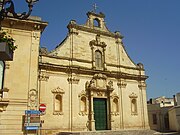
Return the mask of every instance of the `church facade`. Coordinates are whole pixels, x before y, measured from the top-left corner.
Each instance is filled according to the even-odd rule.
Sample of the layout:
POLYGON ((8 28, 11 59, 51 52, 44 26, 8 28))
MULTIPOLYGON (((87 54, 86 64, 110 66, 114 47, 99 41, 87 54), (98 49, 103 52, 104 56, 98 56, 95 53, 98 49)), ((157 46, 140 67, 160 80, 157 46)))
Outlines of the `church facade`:
MULTIPOLYGON (((123 36, 118 32, 111 33, 105 25, 105 15, 102 13, 87 12, 87 22, 82 25, 77 24, 75 20, 71 20, 67 27, 69 31, 67 36, 55 49, 50 52, 43 48, 39 49, 39 42, 40 34, 46 26, 47 23, 39 21, 31 22, 37 29, 25 30, 24 33, 30 32, 29 39, 25 41, 29 44, 29 48, 25 48, 19 37, 18 45, 23 47, 25 53, 23 59, 28 59, 25 61, 20 59, 22 58, 20 50, 15 53, 14 61, 10 63, 10 68, 5 74, 4 87, 6 88, 1 96, 1 100, 7 100, 6 104, 0 113, 0 119, 4 118, 6 114, 17 111, 19 115, 15 118, 22 120, 23 110, 31 109, 32 110, 37 110, 40 103, 46 104, 47 109, 41 116, 41 121, 43 121, 42 127, 41 129, 44 134, 49 134, 62 131, 84 131, 107 130, 134 129, 149 129, 146 98, 146 84, 145 80, 147 79, 143 65, 142 63, 135 64, 130 58, 126 51, 122 41, 123 36), (25 58, 28 50, 29 57, 25 58), (18 104, 19 110, 14 109, 18 104), (26 62, 23 68, 22 66, 22 62, 26 62)), ((4 121, 4 127, 7 127, 5 123, 4 121)), ((3 121, 0 126, 2 128, 3 121)), ((10 26, 8 29, 12 29, 10 26)), ((27 36, 23 38, 28 38, 27 36)))

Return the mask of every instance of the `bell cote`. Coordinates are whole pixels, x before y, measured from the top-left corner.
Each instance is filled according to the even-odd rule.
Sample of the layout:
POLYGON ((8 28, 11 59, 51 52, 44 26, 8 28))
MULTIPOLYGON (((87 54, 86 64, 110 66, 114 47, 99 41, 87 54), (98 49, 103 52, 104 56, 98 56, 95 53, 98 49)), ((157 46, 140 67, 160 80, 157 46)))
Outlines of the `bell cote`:
POLYGON ((98 13, 93 12, 89 12, 87 13, 88 19, 86 23, 86 27, 87 26, 91 28, 95 28, 103 30, 108 31, 106 25, 105 26, 105 21, 104 20, 105 16, 102 12, 98 13))

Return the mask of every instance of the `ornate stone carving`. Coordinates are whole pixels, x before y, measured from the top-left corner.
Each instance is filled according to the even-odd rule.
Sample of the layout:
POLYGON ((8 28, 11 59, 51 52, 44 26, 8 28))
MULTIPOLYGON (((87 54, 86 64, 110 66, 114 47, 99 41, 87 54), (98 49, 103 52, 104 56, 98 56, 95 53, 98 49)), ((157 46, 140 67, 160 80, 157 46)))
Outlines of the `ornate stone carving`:
POLYGON ((39 80, 42 81, 48 81, 49 77, 49 76, 44 73, 43 73, 39 75, 39 80))
POLYGON ((137 98, 138 97, 133 91, 132 94, 129 95, 129 98, 137 98))
POLYGON ((112 106, 111 115, 118 116, 119 114, 119 97, 116 92, 113 92, 110 97, 111 97, 112 101, 112 106))
POLYGON ((105 44, 105 42, 101 42, 100 37, 100 35, 96 35, 96 40, 95 40, 90 41, 89 45, 92 47, 94 46, 98 46, 104 48, 108 45, 105 44))
POLYGON ((127 84, 125 81, 126 80, 120 80, 117 82, 117 86, 121 88, 126 88, 127 84))
POLYGON ((82 90, 80 94, 79 93, 78 97, 82 97, 83 96, 87 97, 86 91, 84 90, 82 90))
POLYGON ((88 113, 88 98, 85 90, 81 91, 81 92, 78 97, 79 97, 79 111, 80 109, 79 114, 79 115, 84 116, 88 114, 87 111, 88 113))
POLYGON ((86 90, 94 90, 92 91, 96 90, 95 91, 99 90, 101 91, 105 91, 109 90, 107 91, 112 91, 114 90, 113 85, 113 81, 110 80, 107 84, 107 76, 102 74, 95 74, 92 79, 92 80, 86 82, 85 86, 86 90))
POLYGON ((97 92, 97 96, 102 97, 103 96, 103 92, 97 92))
POLYGON ((77 29, 72 26, 76 25, 76 21, 75 20, 71 20, 68 25, 69 33, 72 34, 78 35, 79 33, 77 29))
POLYGON ((56 88, 51 91, 54 95, 54 99, 52 100, 54 100, 53 109, 53 115, 63 115, 64 114, 63 111, 63 94, 66 92, 64 90, 59 87, 56 88), (57 101, 59 102, 56 102, 57 101))
POLYGON ((59 87, 56 88, 51 91, 53 94, 64 94, 65 93, 64 90, 59 87))
POLYGON ((38 105, 38 94, 37 90, 33 89, 30 90, 28 96, 29 94, 28 99, 28 106, 30 109, 31 110, 36 110, 38 105))
POLYGON ((1 112, 5 111, 9 103, 9 100, 7 99, 0 98, 0 112, 1 112))
POLYGON ((138 87, 141 89, 146 89, 147 86, 145 82, 140 82, 142 83, 139 83, 138 87))
POLYGON ((79 78, 75 77, 68 77, 67 81, 68 81, 70 85, 71 83, 74 84, 78 84, 80 80, 79 78))
POLYGON ((40 55, 47 55, 48 53, 48 52, 47 48, 43 47, 41 47, 39 51, 40 55))
POLYGON ((113 89, 113 81, 110 80, 107 85, 108 90, 109 89, 113 89))

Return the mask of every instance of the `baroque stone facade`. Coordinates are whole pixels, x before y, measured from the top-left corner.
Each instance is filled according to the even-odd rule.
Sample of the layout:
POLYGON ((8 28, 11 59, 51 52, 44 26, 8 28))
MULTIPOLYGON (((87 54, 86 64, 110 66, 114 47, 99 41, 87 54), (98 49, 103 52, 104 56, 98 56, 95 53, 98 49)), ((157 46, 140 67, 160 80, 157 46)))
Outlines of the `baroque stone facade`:
MULTIPOLYGON (((41 116, 41 120, 44 122, 41 129, 43 134, 51 134, 55 132, 66 131, 84 131, 107 130, 134 129, 149 129, 147 112, 146 95, 146 84, 145 80, 147 79, 143 65, 141 63, 136 64, 131 60, 124 47, 122 40, 123 36, 118 32, 113 33, 109 31, 104 22, 105 15, 102 13, 87 12, 87 17, 88 15, 87 22, 83 25, 78 25, 74 19, 67 26, 69 31, 67 37, 53 50, 49 52, 44 48, 38 51, 39 43, 40 33, 48 23, 37 21, 31 22, 40 26, 39 29, 33 29, 31 34, 27 40, 23 36, 23 38, 29 46, 24 47, 24 42, 21 41, 18 35, 29 34, 27 29, 23 33, 17 33, 16 39, 17 38, 18 45, 22 45, 23 50, 19 46, 16 53, 15 51, 15 61, 8 63, 10 67, 5 74, 7 74, 4 86, 8 88, 8 101, 5 106, 7 111, 4 108, 3 115, 0 111, 0 118, 4 117, 4 115, 10 113, 13 105, 9 103, 17 103, 21 108, 17 119, 21 119, 25 109, 38 109, 38 104, 42 103, 47 105, 46 112, 41 116), (18 72, 22 76, 11 84, 8 80, 17 78, 16 74, 18 72), (22 61, 22 53, 25 49, 24 57, 22 61), (25 54, 30 54, 27 57, 25 54), (25 63, 22 62, 26 59, 25 63)), ((19 22, 17 22, 17 32, 21 28, 19 22)))

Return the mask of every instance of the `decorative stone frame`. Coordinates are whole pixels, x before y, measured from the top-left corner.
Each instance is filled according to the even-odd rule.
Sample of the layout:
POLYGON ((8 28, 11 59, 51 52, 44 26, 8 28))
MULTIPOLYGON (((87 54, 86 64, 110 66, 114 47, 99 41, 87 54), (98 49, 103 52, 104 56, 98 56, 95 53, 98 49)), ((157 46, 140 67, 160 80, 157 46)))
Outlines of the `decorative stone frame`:
POLYGON ((137 99, 138 97, 134 92, 130 95, 129 95, 131 106, 131 115, 138 115, 137 104, 137 99))
POLYGON ((120 110, 119 103, 119 98, 117 94, 115 93, 113 93, 111 97, 112 99, 112 109, 111 114, 116 116, 119 115, 119 110, 120 112, 119 108, 120 110), (115 101, 117 102, 114 102, 115 101), (114 107, 115 107, 115 108, 114 109, 114 107))
POLYGON ((106 99, 107 103, 107 129, 111 129, 112 128, 111 124, 112 125, 114 121, 113 122, 112 117, 111 110, 113 93, 112 92, 114 91, 113 82, 112 80, 107 80, 107 76, 104 74, 98 73, 100 74, 94 74, 94 75, 91 80, 86 82, 85 86, 88 99, 88 106, 89 104, 88 111, 88 123, 89 121, 88 129, 92 131, 96 130, 95 129, 94 108, 93 107, 94 98, 102 98, 106 99))
POLYGON ((38 91, 35 89, 31 89, 30 91, 29 89, 28 96, 28 108, 31 110, 36 110, 38 106, 38 91))
POLYGON ((96 40, 94 40, 90 41, 89 45, 90 45, 92 52, 92 68, 98 70, 106 70, 107 68, 106 69, 105 55, 106 47, 107 45, 103 42, 100 41, 100 35, 96 35, 96 40), (102 68, 100 68, 96 67, 95 60, 95 55, 96 53, 94 52, 99 51, 102 55, 102 68))
POLYGON ((52 90, 51 92, 53 93, 53 115, 63 115, 63 94, 65 93, 64 90, 59 87, 57 87, 57 88, 52 90), (56 101, 56 96, 61 96, 60 106, 61 104, 60 108, 61 108, 59 111, 55 110, 55 104, 56 106, 55 99, 56 101))
POLYGON ((88 98, 86 94, 86 91, 83 90, 79 95, 78 98, 79 96, 79 115, 84 116, 88 114, 88 98), (85 100, 86 101, 82 101, 83 97, 85 100), (82 106, 82 102, 84 102, 83 104, 82 106), (82 109, 83 106, 84 109, 82 109))

